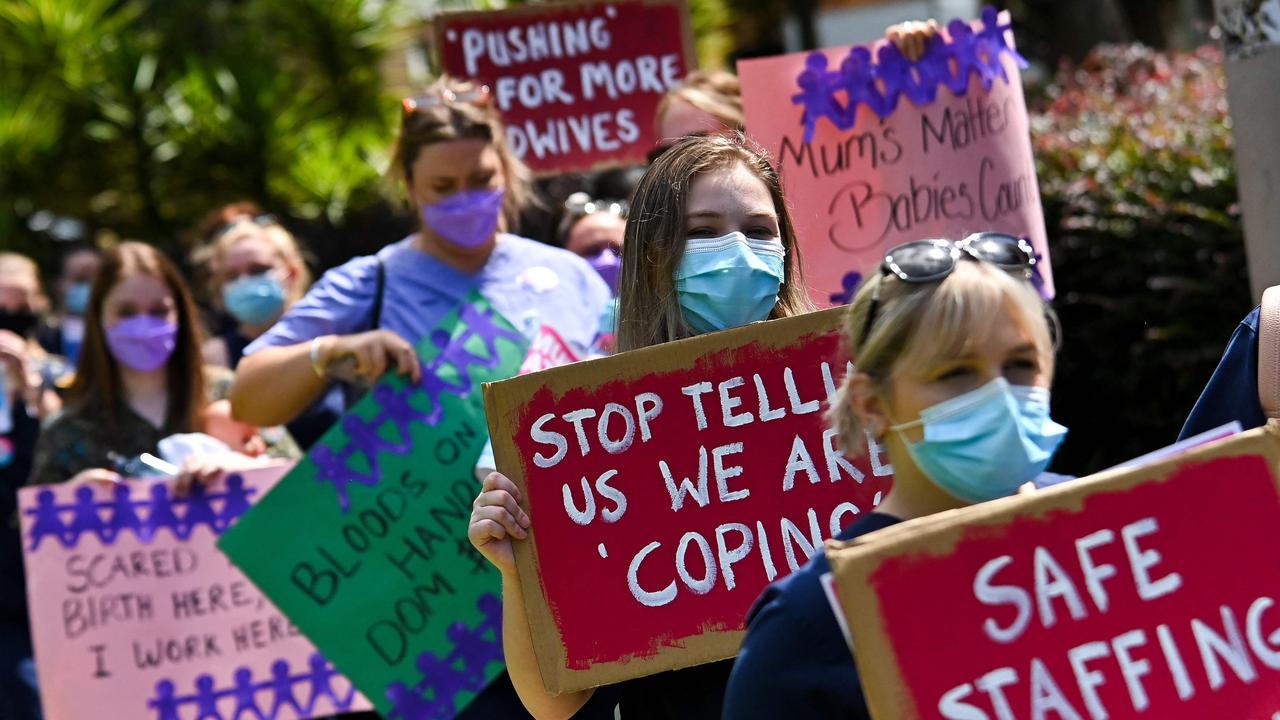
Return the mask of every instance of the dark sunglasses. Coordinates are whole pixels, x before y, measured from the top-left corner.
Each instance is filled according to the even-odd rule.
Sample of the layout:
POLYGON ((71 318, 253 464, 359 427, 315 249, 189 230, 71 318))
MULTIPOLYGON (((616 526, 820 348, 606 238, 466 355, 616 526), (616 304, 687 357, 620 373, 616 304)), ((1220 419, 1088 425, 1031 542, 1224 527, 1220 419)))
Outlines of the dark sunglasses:
POLYGON ((217 240, 233 228, 245 222, 251 222, 260 227, 266 227, 279 225, 278 218, 273 214, 259 214, 261 215, 251 216, 246 215, 237 217, 231 221, 221 226, 209 235, 209 241, 217 240))
MULTIPOLYGON (((891 248, 886 254, 880 268, 881 276, 893 275, 906 283, 920 284, 942 281, 954 271, 959 261, 965 258, 987 262, 1029 281, 1033 278, 1036 261, 1035 251, 1026 239, 998 232, 979 232, 971 235, 958 242, 942 239, 928 239, 909 242, 891 248)), ((879 285, 873 295, 858 345, 860 347, 865 343, 874 324, 880 303, 879 285)))
POLYGON ((402 98, 402 108, 406 113, 433 108, 455 103, 467 103, 477 105, 485 105, 489 102, 490 94, 490 88, 486 85, 480 85, 470 88, 456 90, 444 89, 438 92, 426 93, 402 98))

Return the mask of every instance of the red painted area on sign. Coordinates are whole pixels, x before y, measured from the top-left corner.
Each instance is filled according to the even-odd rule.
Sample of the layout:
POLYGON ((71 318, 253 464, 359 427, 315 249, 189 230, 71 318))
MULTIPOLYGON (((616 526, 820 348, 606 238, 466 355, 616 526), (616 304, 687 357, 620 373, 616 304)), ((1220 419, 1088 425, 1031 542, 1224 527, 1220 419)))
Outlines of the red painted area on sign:
MULTIPOLYGON (((743 629, 746 612, 766 584, 805 562, 809 553, 859 514, 871 511, 877 494, 888 491, 890 478, 875 476, 867 456, 852 462, 824 448, 831 442, 823 416, 828 389, 844 376, 845 363, 823 362, 838 355, 837 333, 807 335, 789 347, 766 351, 757 344, 698 357, 690 369, 570 391, 557 399, 545 388, 524 405, 517 420, 516 446, 526 460, 526 483, 543 589, 565 646, 568 668, 575 669, 637 657, 648 657, 707 631, 743 629), (634 416, 633 442, 615 455, 605 449, 598 432, 599 414, 611 401, 634 416), (684 479, 697 489, 702 458, 707 462, 705 499, 686 493, 677 511, 660 462, 665 461, 678 495, 684 479), (556 417, 536 427, 561 433, 566 441, 562 460, 550 467, 537 466, 539 452, 548 462, 558 454, 556 445, 534 439, 534 425, 547 413, 556 417), (594 409, 598 415, 581 421, 588 450, 584 457, 574 425, 562 417, 579 409, 594 409), (681 389, 707 382, 711 390, 701 396, 706 428, 700 430, 694 400, 681 389), (795 459, 791 490, 784 489, 788 464, 795 459), (585 501, 583 477, 592 490, 593 508, 585 501), (662 400, 661 412, 655 412, 652 398, 641 393, 653 393, 662 400), (730 407, 725 415, 721 384, 730 407), (684 578, 677 567, 684 558, 684 578)), ((610 410, 605 439, 619 442, 627 435, 623 410, 610 410)))
POLYGON ((443 68, 453 76, 481 80, 491 87, 491 96, 506 124, 508 143, 532 170, 545 173, 584 170, 606 164, 641 163, 656 141, 655 114, 663 93, 687 74, 691 61, 686 56, 683 5, 677 3, 619 2, 549 6, 482 13, 443 14, 437 36, 443 68))
POLYGON ((1280 707, 1280 634, 1280 570, 1276 541, 1280 526, 1280 497, 1262 456, 1236 456, 1185 465, 1167 480, 1087 496, 1079 511, 1056 510, 1039 517, 1021 517, 1005 527, 973 528, 946 554, 901 556, 887 559, 871 576, 905 683, 921 717, 1028 718, 1152 717, 1157 718, 1272 718, 1280 707))

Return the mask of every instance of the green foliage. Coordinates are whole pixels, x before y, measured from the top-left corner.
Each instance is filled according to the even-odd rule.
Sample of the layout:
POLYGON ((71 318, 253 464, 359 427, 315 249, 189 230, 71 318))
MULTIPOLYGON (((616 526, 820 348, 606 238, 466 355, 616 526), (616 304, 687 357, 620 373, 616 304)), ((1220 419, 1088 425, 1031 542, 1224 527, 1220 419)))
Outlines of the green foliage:
POLYGON ((381 65, 392 30, 389 5, 355 0, 6 0, 0 3, 0 245, 31 245, 22 228, 25 215, 41 208, 84 219, 90 226, 175 247, 180 234, 216 204, 247 197, 292 216, 339 223, 347 212, 377 203, 380 174, 394 126, 396 103, 384 93, 381 65))
POLYGON ((1161 54, 1139 46, 1098 48, 1078 67, 1063 67, 1032 120, 1032 134, 1059 295, 1055 303, 1065 332, 1055 391, 1055 414, 1072 429, 1055 468, 1077 474, 1096 470, 1172 442, 1211 373, 1235 325, 1253 305, 1247 278, 1221 54, 1214 46, 1186 54, 1161 54))

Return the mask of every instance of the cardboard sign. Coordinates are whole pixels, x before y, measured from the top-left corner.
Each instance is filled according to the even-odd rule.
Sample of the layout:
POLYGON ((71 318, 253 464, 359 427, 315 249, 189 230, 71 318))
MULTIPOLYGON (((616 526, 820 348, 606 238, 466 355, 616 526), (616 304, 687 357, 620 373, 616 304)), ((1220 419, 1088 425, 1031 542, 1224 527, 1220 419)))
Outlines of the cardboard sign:
POLYGON ((856 462, 842 456, 823 416, 826 400, 846 373, 846 363, 837 359, 842 308, 776 320, 523 376, 486 387, 486 405, 499 468, 519 485, 532 522, 530 540, 514 545, 542 677, 551 693, 569 691, 733 656, 739 645, 748 608, 766 584, 795 570, 834 533, 876 505, 891 482, 880 446, 856 462))
POLYGON ((1272 431, 1260 429, 1143 467, 1110 471, 1050 489, 905 523, 828 550, 872 714, 878 718, 957 718, 980 719, 1150 717, 1171 720, 1214 718, 1273 718, 1280 710, 1280 562, 1275 550, 1280 536, 1280 491, 1276 473, 1280 441, 1272 431))
POLYGON ((525 339, 483 299, 475 295, 418 346, 424 378, 416 388, 389 374, 330 430, 304 460, 220 542, 224 551, 338 667, 342 669, 385 716, 404 718, 451 718, 502 670, 501 613, 498 572, 473 549, 465 533, 478 486, 471 473, 486 438, 480 383, 514 374, 525 355, 525 339))
POLYGON ((44 717, 50 720, 140 720, 185 720, 220 717, 303 718, 371 707, 322 655, 215 547, 215 539, 265 493, 288 468, 283 466, 236 473, 186 497, 173 497, 169 481, 129 480, 110 488, 90 484, 31 487, 18 491, 32 631, 44 717))
POLYGON ((812 299, 821 306, 849 302, 863 278, 877 271, 886 250, 900 243, 931 237, 959 239, 973 232, 991 230, 1029 237, 1039 258, 1037 281, 1047 299, 1053 297, 1053 282, 1018 64, 1007 22, 988 10, 979 24, 951 23, 946 39, 938 36, 918 63, 908 62, 890 42, 740 61, 746 128, 772 155, 789 199, 812 299))
POLYGON ((687 9, 683 0, 618 0, 606 2, 575 2, 528 6, 499 11, 440 13, 435 22, 441 65, 448 74, 485 82, 504 120, 509 146, 537 174, 590 170, 618 164, 641 164, 656 142, 655 112, 664 93, 684 77, 695 64, 687 9))

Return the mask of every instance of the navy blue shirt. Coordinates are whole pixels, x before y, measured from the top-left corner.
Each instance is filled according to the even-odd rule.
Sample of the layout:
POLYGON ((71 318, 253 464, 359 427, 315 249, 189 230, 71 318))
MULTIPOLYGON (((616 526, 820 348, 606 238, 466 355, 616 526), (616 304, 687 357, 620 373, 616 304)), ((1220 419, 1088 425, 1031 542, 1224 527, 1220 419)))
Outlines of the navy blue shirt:
MULTIPOLYGON (((748 615, 748 630, 734 667, 726 694, 723 718, 729 720, 785 718, 870 718, 854 660, 819 579, 830 569, 824 552, 817 552, 800 570, 768 586, 748 615)), ((836 536, 845 541, 901 522, 896 517, 881 513, 871 513, 856 521, 836 536)))
POLYGON ((1266 421, 1260 402, 1257 383, 1258 373, 1258 330, 1260 310, 1256 307, 1236 328, 1218 365, 1191 412, 1179 436, 1179 440, 1213 429, 1237 419, 1246 430, 1264 425, 1266 421))

